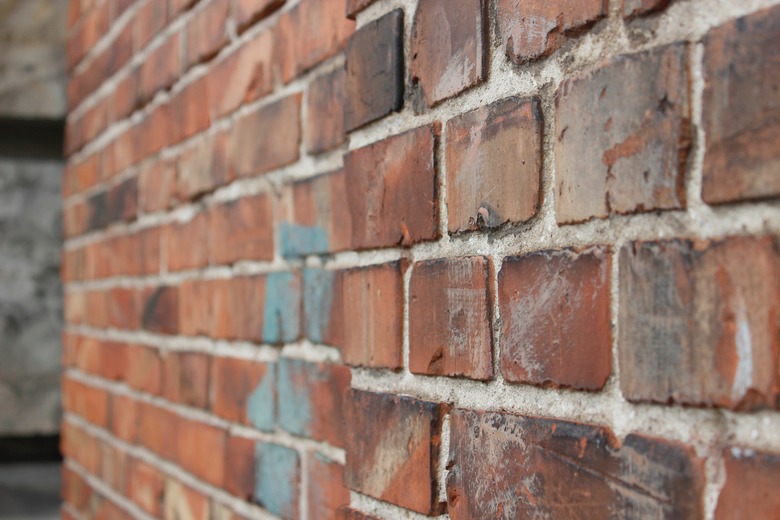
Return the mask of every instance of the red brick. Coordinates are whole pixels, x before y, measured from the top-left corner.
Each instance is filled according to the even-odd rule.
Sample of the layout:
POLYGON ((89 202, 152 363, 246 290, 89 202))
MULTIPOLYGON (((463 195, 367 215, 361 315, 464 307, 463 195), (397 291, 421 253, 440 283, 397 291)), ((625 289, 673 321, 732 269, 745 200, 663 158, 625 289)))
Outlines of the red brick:
POLYGON ((780 196, 780 106, 780 65, 776 57, 780 52, 780 7, 774 7, 757 12, 714 29, 705 37, 704 52, 705 87, 702 114, 706 140, 702 193, 704 201, 714 204, 780 196))
POLYGON ((210 125, 209 88, 209 77, 206 75, 195 80, 181 90, 171 102, 171 121, 177 121, 176 132, 172 137, 172 144, 181 140, 186 139, 206 129, 210 125))
POLYGON ((340 507, 348 505, 350 501, 349 491, 344 485, 344 466, 327 458, 319 453, 309 452, 307 456, 307 463, 308 483, 307 487, 308 501, 308 520, 332 519, 336 517, 336 512, 340 507))
POLYGON ((182 154, 178 162, 178 174, 176 186, 176 194, 183 200, 193 199, 209 192, 233 180, 233 174, 229 162, 229 133, 226 131, 215 134, 210 134, 196 140, 182 154))
POLYGON ((107 291, 106 299, 108 319, 109 326, 121 329, 137 329, 140 323, 140 309, 139 294, 137 290, 133 288, 113 288, 107 291))
POLYGON ((166 26, 168 13, 166 0, 149 0, 140 4, 134 20, 135 36, 135 50, 139 51, 145 47, 153 37, 161 31, 166 26))
POLYGON ((715 513, 715 520, 750 518, 780 518, 780 496, 776 493, 778 479, 780 478, 780 454, 764 452, 757 452, 751 449, 733 447, 724 451, 726 478, 725 483, 721 489, 717 507, 715 513))
POLYGON ((176 447, 176 461, 183 469, 198 478, 217 487, 221 487, 224 481, 225 471, 225 459, 227 436, 226 432, 220 428, 204 423, 178 417, 178 427, 180 432, 185 432, 177 438, 176 447))
POLYGON ((209 498, 189 487, 169 478, 165 484, 163 508, 163 518, 168 519, 209 520, 209 498))
POLYGON ((334 518, 337 520, 380 520, 379 518, 345 506, 338 509, 334 518))
POLYGON ((139 205, 142 212, 150 213, 168 209, 176 203, 177 171, 176 164, 171 160, 161 159, 147 163, 140 171, 138 175, 139 205))
POLYGON ((168 270, 175 271, 198 268, 207 265, 209 256, 208 227, 208 217, 206 212, 200 212, 189 222, 169 224, 165 229, 165 237, 167 253, 168 270))
POLYGON ((112 100, 113 114, 114 120, 118 121, 127 117, 140 105, 140 68, 133 68, 118 84, 113 94, 112 100))
POLYGON ((384 16, 367 24, 353 35, 346 48, 346 80, 345 84, 346 98, 344 126, 346 131, 350 131, 401 109, 404 95, 403 34, 403 10, 397 9, 384 16))
POLYGON ((667 7, 674 0, 623 0, 623 7, 622 7, 624 16, 630 17, 640 15, 657 12, 667 7))
POLYGON ((447 145, 446 149, 447 171, 447 205, 449 210, 448 229, 452 232, 487 227, 496 227, 508 222, 517 223, 529 220, 537 213, 541 198, 540 193, 542 165, 542 115, 539 99, 509 98, 453 118, 447 124, 447 145))
POLYGON ((151 53, 145 62, 141 65, 139 75, 140 79, 139 90, 139 97, 142 103, 149 101, 159 89, 166 90, 172 86, 179 76, 181 68, 180 60, 181 52, 181 42, 179 33, 174 33, 151 53))
POLYGON ((492 412, 457 410, 451 414, 449 473, 447 480, 448 511, 452 519, 535 518, 573 515, 582 518, 703 518, 703 462, 695 457, 693 449, 672 442, 630 434, 622 444, 605 428, 577 423, 492 412))
POLYGON ((217 53, 220 48, 228 42, 227 27, 227 21, 230 9, 231 0, 208 0, 200 4, 201 9, 191 18, 186 28, 186 61, 189 66, 208 59, 217 53))
POLYGON ((346 11, 348 18, 355 19, 357 14, 364 9, 376 1, 377 0, 347 0, 347 6, 346 11))
POLYGON ((778 390, 778 347, 776 339, 780 330, 780 248, 772 238, 735 237, 719 241, 695 243, 683 240, 631 243, 621 249, 619 335, 621 386, 626 398, 632 401, 672 402, 745 408, 774 404, 778 390))
POLYGON ((210 84, 209 92, 210 98, 209 102, 216 117, 221 117, 232 112, 244 104, 255 100, 273 91, 274 76, 273 72, 274 46, 273 32, 268 30, 263 32, 216 64, 208 76, 210 84))
POLYGON ((175 142, 176 134, 178 130, 177 122, 173 119, 172 106, 168 104, 163 104, 155 107, 137 128, 136 153, 136 162, 140 161, 158 153, 163 149, 175 142))
POLYGON ((345 158, 347 201, 351 217, 352 237, 352 247, 358 249, 395 246, 400 245, 408 246, 422 241, 436 239, 440 235, 437 228, 438 212, 436 194, 435 146, 438 129, 434 127, 422 127, 381 141, 349 153, 345 158))
POLYGON ((691 141, 686 54, 687 44, 679 43, 634 55, 622 56, 564 82, 556 97, 557 122, 555 145, 556 169, 556 215, 559 223, 569 223, 605 217, 611 214, 626 214, 653 210, 682 208, 685 204, 684 182, 686 163, 691 141))
POLYGON ((311 81, 308 92, 306 132, 306 145, 308 152, 316 154, 328 151, 344 143, 344 124, 345 82, 345 70, 339 67, 333 71, 319 76, 311 81))
POLYGON ((228 264, 243 260, 273 260, 274 253, 273 244, 273 220, 271 200, 267 194, 260 194, 239 199, 211 207, 209 213, 210 255, 212 264, 228 264))
POLYGON ((351 390, 348 399, 348 436, 346 448, 345 484, 351 489, 407 509, 425 514, 436 515, 442 512, 438 499, 437 471, 444 406, 439 404, 392 395, 351 390))
POLYGON ((74 425, 69 422, 63 422, 61 442, 61 450, 66 457, 72 459, 90 473, 96 473, 100 464, 100 455, 99 446, 97 440, 83 429, 74 425))
POLYGON ((581 31, 608 15, 608 0, 584 0, 573 3, 563 0, 498 0, 496 6, 497 26, 501 44, 505 49, 506 55, 512 62, 519 64, 545 57, 563 46, 571 36, 581 31))
POLYGON ((63 480, 61 493, 64 501, 71 505, 78 511, 86 511, 91 498, 92 490, 83 478, 69 467, 63 465, 62 476, 63 480))
POLYGON ((584 250, 545 251, 517 257, 506 258, 498 278, 499 301, 501 316, 501 362, 505 379, 512 382, 571 387, 576 389, 597 390, 603 387, 610 375, 612 342, 610 307, 610 257, 605 248, 597 247, 584 250))
POLYGON ((162 361, 156 348, 137 345, 128 345, 126 354, 127 358, 126 381, 130 387, 142 392, 158 395, 162 392, 162 376, 163 378, 162 361))
POLYGON ((443 0, 424 0, 418 3, 414 18, 411 48, 412 57, 410 67, 413 82, 417 82, 427 106, 432 106, 484 81, 487 75, 487 4, 485 0, 464 0, 454 3, 443 0))
POLYGON ((251 501, 255 486, 255 449, 256 441, 252 439, 241 437, 229 436, 226 442, 226 460, 225 464, 226 470, 224 488, 230 493, 246 501, 251 501))
POLYGON ((276 389, 273 364, 244 359, 217 357, 214 361, 211 393, 212 397, 212 411, 217 415, 229 421, 253 426, 264 430, 273 428, 275 412, 276 389))
POLYGON ((80 416, 85 420, 95 425, 102 427, 106 427, 108 423, 108 393, 104 390, 90 386, 68 377, 63 378, 63 407, 65 411, 80 416))
MULTIPOLYGON (((122 495, 127 495, 128 475, 128 461, 129 457, 127 452, 111 444, 104 442, 100 442, 100 448, 101 452, 100 456, 101 460, 101 464, 97 474, 98 477, 113 490, 122 495)), ((109 520, 113 517, 106 517, 109 520)))
POLYGON ((164 397, 168 400, 199 408, 208 408, 209 404, 210 372, 210 357, 205 354, 193 352, 169 352, 163 357, 164 374, 163 378, 164 386, 164 397))
POLYGON ((178 332, 178 293, 177 288, 168 286, 161 286, 155 289, 145 289, 143 295, 142 328, 151 332, 166 334, 174 334, 178 332))
POLYGON ((72 31, 67 43, 67 65, 69 70, 72 70, 77 63, 81 61, 84 57, 108 31, 110 22, 109 17, 110 3, 106 1, 91 9, 86 13, 82 19, 72 31))
POLYGON ((246 114, 237 120, 231 135, 231 146, 234 170, 237 176, 247 176, 259 174, 288 165, 297 161, 299 157, 299 148, 301 137, 300 111, 301 105, 301 94, 294 94, 246 114), (257 140, 259 135, 266 136, 261 140, 257 140), (267 132, 272 128, 274 132, 267 132))
POLYGON ((286 83, 324 60, 333 56, 343 49, 345 43, 354 30, 354 22, 344 17, 346 0, 305 0, 281 15, 277 23, 275 33, 276 42, 275 51, 281 80, 286 83))
POLYGON ((129 483, 128 498, 134 502, 146 513, 156 517, 160 517, 162 510, 165 486, 165 476, 156 468, 138 459, 132 461, 129 467, 129 483))
POLYGON ((173 412, 144 401, 138 401, 138 444, 158 455, 170 461, 174 460, 179 446, 186 440, 190 438, 190 431, 178 438, 179 426, 178 418, 173 412), (174 443, 172 439, 178 439, 174 443))
POLYGON ((169 11, 172 19, 176 15, 181 13, 186 10, 192 7, 198 0, 169 0, 169 11))
POLYGON ((364 268, 354 269, 344 272, 342 281, 343 287, 344 344, 342 348, 342 360, 346 365, 396 369, 402 367, 402 351, 403 275, 404 267, 400 261, 388 264, 364 268), (355 316, 360 316, 359 320, 347 318, 355 316))
POLYGON ((119 395, 113 395, 111 399, 111 419, 110 430, 114 436, 129 443, 134 443, 136 440, 136 434, 138 426, 138 414, 136 401, 131 397, 119 395))
POLYGON ((252 23, 266 16, 276 9, 282 6, 286 0, 237 0, 235 11, 235 15, 239 28, 245 28, 252 23))
POLYGON ((489 260, 483 257, 432 260, 416 263, 412 271, 409 293, 409 368, 414 373, 433 375, 464 376, 476 379, 489 379, 493 377, 490 291, 489 260))
POLYGON ((133 53, 134 39, 134 28, 130 22, 124 26, 110 43, 106 52, 108 56, 106 66, 106 77, 114 76, 132 57, 133 53))

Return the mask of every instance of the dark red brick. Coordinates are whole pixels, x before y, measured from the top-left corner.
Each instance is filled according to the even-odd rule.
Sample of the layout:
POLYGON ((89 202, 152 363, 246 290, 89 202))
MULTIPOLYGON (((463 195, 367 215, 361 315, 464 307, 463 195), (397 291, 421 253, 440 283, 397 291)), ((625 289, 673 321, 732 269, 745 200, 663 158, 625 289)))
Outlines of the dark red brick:
POLYGON ((167 400, 181 403, 186 405, 204 409, 209 407, 209 390, 211 371, 211 361, 208 355, 196 352, 169 352, 163 357, 164 375, 163 379, 164 385, 164 396, 167 400))
POLYGON ((177 288, 168 286, 162 286, 155 289, 150 289, 144 290, 143 299, 142 328, 152 332, 167 334, 174 334, 178 332, 178 293, 177 288))
POLYGON ((622 56, 564 82, 557 94, 556 105, 557 114, 555 147, 556 167, 556 215, 559 223, 570 223, 617 214, 626 214, 645 211, 682 208, 685 204, 684 179, 691 137, 687 68, 687 46, 683 42, 634 55, 622 56))
POLYGON ((272 260, 274 251, 273 242, 272 207, 268 194, 259 194, 224 203, 210 208, 209 213, 210 254, 212 264, 221 264, 232 263, 242 260, 272 260))
POLYGON ((489 260, 483 257, 434 260, 416 263, 412 271, 409 293, 409 364, 411 372, 432 375, 464 376, 476 379, 489 379, 493 377, 491 310, 489 260))
POLYGON ((604 247, 581 250, 547 251, 505 259, 498 278, 498 288, 502 327, 501 334, 501 363, 505 379, 514 382, 571 387, 593 391, 602 388, 610 375, 612 343, 610 308, 610 257, 604 247))
POLYGON ((140 170, 138 176, 139 206, 142 212, 149 213, 167 209, 173 206, 176 202, 177 172, 176 163, 171 160, 160 159, 145 164, 140 170))
POLYGON ((344 128, 345 78, 345 72, 343 68, 338 68, 333 71, 319 76, 310 83, 308 95, 307 107, 306 146, 310 153, 318 154, 332 149, 344 143, 344 128))
POLYGON ((350 131, 401 109, 403 103, 404 87, 403 40, 403 10, 397 9, 364 26, 351 37, 346 49, 346 100, 344 126, 346 131, 350 131))
POLYGON ((139 97, 142 103, 149 101, 159 89, 169 89, 179 77, 181 66, 180 58, 181 54, 181 45, 179 33, 175 33, 166 40, 150 54, 140 67, 139 97))
POLYGON ((780 478, 780 454, 764 452, 757 452, 751 449, 733 447, 724 451, 726 478, 725 483, 721 489, 717 507, 714 516, 716 520, 759 518, 780 518, 780 496, 777 492, 777 483, 780 478))
POLYGON ((778 334, 780 330, 780 249, 772 238, 735 237, 720 241, 694 243, 684 240, 631 243, 622 248, 620 262, 620 286, 619 341, 621 388, 627 399, 634 401, 670 402, 748 408, 775 403, 778 387, 778 334))
POLYGON ((453 118, 447 123, 446 133, 448 229, 453 232, 481 227, 495 227, 508 222, 517 223, 529 220, 536 214, 540 203, 540 194, 542 163, 542 114, 538 99, 509 98, 453 118))
POLYGON ((348 399, 349 407, 346 452, 345 484, 351 489, 407 509, 425 514, 436 515, 442 512, 438 499, 437 470, 441 439, 441 426, 445 409, 443 405, 400 396, 351 390, 348 399))
POLYGON ((487 75, 487 57, 488 57, 486 0, 462 0, 453 3, 447 0, 421 0, 417 6, 413 22, 411 50, 412 56, 410 67, 413 82, 417 82, 427 105, 432 106, 484 81, 487 75))
POLYGON ((453 520, 474 519, 558 517, 589 518, 663 518, 678 519, 703 518, 703 462, 696 458, 692 449, 672 442, 631 434, 621 443, 605 428, 563 421, 520 416, 496 412, 456 410, 451 415, 449 474, 447 480, 448 512, 453 520))
POLYGON ((228 492, 246 501, 251 501, 253 495, 255 484, 255 466, 254 462, 256 441, 252 439, 230 435, 227 439, 226 444, 225 478, 224 487, 228 492))
POLYGON ((704 201, 714 204, 780 196, 780 60, 780 6, 756 12, 712 30, 705 39, 704 50, 705 87, 702 114, 706 138, 702 194, 704 201))
POLYGON ((356 150, 345 156, 347 199, 351 218, 352 248, 361 249, 401 245, 408 246, 426 240, 432 240, 438 237, 438 206, 436 196, 435 145, 438 131, 437 127, 421 127, 356 150))
POLYGON ((228 43, 227 22, 232 1, 228 0, 207 0, 200 2, 202 8, 191 18, 186 28, 186 61, 189 66, 213 57, 221 47, 228 43))
POLYGON ((214 359, 212 385, 212 411, 217 415, 229 421, 249 425, 262 430, 273 429, 275 422, 276 395, 275 372, 273 364, 245 359, 218 357, 214 359))

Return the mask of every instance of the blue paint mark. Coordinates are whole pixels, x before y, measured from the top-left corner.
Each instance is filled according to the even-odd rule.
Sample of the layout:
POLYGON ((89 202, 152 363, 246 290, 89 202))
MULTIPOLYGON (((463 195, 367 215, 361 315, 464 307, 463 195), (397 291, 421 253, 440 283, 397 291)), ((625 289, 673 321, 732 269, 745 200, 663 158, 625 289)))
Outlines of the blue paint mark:
POLYGON ((290 223, 282 223, 280 229, 282 255, 286 258, 301 256, 312 254, 327 253, 329 249, 329 239, 327 231, 321 227, 313 226, 307 226, 290 223))
POLYGON ((298 480, 299 464, 298 455, 295 450, 272 444, 258 443, 255 449, 255 483, 254 498, 256 502, 273 514, 286 518, 293 516, 298 496, 298 480))
POLYGON ((267 372, 253 391, 248 397, 246 413, 250 424, 256 428, 263 431, 273 431, 275 422, 275 414, 276 410, 275 397, 275 364, 269 364, 267 372))
POLYGON ((325 336, 329 327, 334 294, 333 294, 336 272, 319 269, 304 269, 303 273, 304 287, 304 313, 305 319, 304 323, 306 335, 312 342, 323 343, 327 341, 325 336))
POLYGON ((300 279, 290 272, 269 274, 266 278, 265 287, 265 299, 263 327, 263 340, 269 343, 276 344, 297 340, 300 332, 300 279))
POLYGON ((278 394, 279 398, 279 423, 280 427, 295 435, 304 436, 311 436, 312 408, 310 397, 308 390, 311 386, 311 382, 318 377, 316 366, 299 360, 283 359, 279 363, 278 394))

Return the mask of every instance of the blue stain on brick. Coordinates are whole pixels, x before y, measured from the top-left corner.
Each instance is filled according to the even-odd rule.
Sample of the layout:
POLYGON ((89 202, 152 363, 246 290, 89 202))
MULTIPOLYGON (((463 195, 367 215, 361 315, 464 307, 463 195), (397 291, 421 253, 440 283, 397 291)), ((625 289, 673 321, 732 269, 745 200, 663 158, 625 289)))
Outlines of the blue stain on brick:
POLYGON ((280 227, 280 231, 282 255, 286 258, 302 256, 313 254, 326 253, 329 249, 329 238, 326 230, 317 226, 307 226, 290 223, 282 223, 280 227))
POLYGON ((272 513, 285 518, 293 517, 298 497, 298 484, 299 462, 297 451, 285 447, 272 444, 258 443, 255 449, 255 480, 254 501, 272 513))
POLYGON ((314 343, 324 343, 326 332, 329 328, 333 300, 334 283, 336 272, 320 269, 304 269, 303 273, 304 293, 304 324, 307 337, 314 343))
POLYGON ((275 423, 276 402, 275 389, 276 384, 275 369, 275 364, 269 364, 267 372, 257 386, 248 397, 246 411, 248 419, 251 425, 260 430, 267 431, 273 431, 275 423))
POLYGON ((308 390, 312 381, 316 379, 319 374, 315 365, 298 360, 282 359, 279 363, 278 394, 279 400, 279 423, 280 427, 293 434, 301 436, 309 436, 311 431, 312 413, 312 407, 308 390))
POLYGON ((300 331, 300 286, 299 279, 292 273, 273 273, 266 277, 265 288, 263 331, 263 341, 274 344, 293 341, 298 339, 300 331))

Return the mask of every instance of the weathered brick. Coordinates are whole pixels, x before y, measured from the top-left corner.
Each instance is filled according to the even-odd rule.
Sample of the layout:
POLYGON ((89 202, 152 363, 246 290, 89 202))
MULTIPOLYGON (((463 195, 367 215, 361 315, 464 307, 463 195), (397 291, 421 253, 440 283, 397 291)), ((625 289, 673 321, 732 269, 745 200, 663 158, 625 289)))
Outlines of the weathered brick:
POLYGON ((139 207, 143 213, 150 213, 171 208, 176 202, 177 172, 176 163, 171 160, 162 159, 146 163, 141 169, 138 175, 139 207))
POLYGON ((749 408, 774 403, 778 387, 777 337, 780 330, 780 270, 780 249, 772 238, 735 237, 720 241, 695 243, 684 240, 631 243, 621 249, 620 270, 619 354, 622 392, 628 399, 634 401, 672 402, 749 408))
POLYGON ((195 80, 182 89, 170 102, 170 121, 177 121, 175 126, 176 132, 171 137, 170 145, 188 138, 206 129, 210 125, 209 86, 209 78, 207 74, 195 80))
POLYGON ((210 257, 212 264, 221 264, 232 263, 242 260, 273 260, 273 240, 272 207, 270 198, 268 194, 259 194, 224 203, 210 208, 209 215, 210 257))
POLYGON ((218 357, 214 360, 211 396, 213 396, 212 409, 215 414, 230 421, 250 425, 259 430, 272 431, 276 421, 276 388, 275 365, 243 359, 218 357))
POLYGON ((674 0, 623 0, 623 5, 622 7, 624 16, 629 17, 657 12, 667 7, 674 0))
POLYGON ((140 78, 139 91, 139 96, 142 103, 149 101, 158 90, 170 88, 179 76, 181 67, 180 60, 181 51, 179 34, 174 34, 153 51, 141 66, 139 74, 140 78))
POLYGON ((209 263, 208 216, 206 212, 201 212, 187 222, 170 224, 164 229, 167 257, 167 267, 169 271, 176 271, 203 267, 209 263))
POLYGON ((423 0, 418 3, 413 22, 411 49, 412 57, 410 67, 413 82, 418 83, 425 101, 430 107, 484 81, 487 75, 487 4, 485 0, 464 0, 454 3, 443 0, 423 0))
POLYGON ((183 469, 206 482, 218 487, 223 485, 225 473, 225 459, 227 434, 223 429, 203 422, 177 417, 178 429, 182 434, 177 437, 167 437, 177 439, 176 446, 176 461, 183 469))
POLYGON ((441 427, 444 410, 443 405, 400 396, 351 390, 348 395, 348 425, 346 448, 345 484, 351 489, 407 509, 426 514, 436 515, 442 512, 438 499, 438 488, 436 475, 441 439, 441 427))
POLYGON ((423 127, 394 136, 351 152, 345 158, 347 201, 351 218, 352 247, 358 249, 403 245, 408 246, 421 241, 436 239, 439 235, 437 227, 438 213, 436 193, 435 149, 437 126, 423 127))
POLYGON ((283 198, 276 212, 282 215, 279 225, 279 237, 283 257, 290 258, 321 253, 335 252, 349 249, 351 238, 351 218, 348 206, 344 202, 347 197, 347 179, 343 169, 296 182, 284 192, 283 198))
POLYGON ((194 143, 183 152, 178 161, 178 174, 176 178, 176 193, 183 200, 189 200, 210 192, 233 179, 233 175, 229 162, 228 152, 229 135, 226 131, 215 134, 210 134, 197 139, 194 143))
POLYGON ((684 178, 691 137, 686 54, 687 44, 679 43, 634 55, 621 56, 594 69, 564 82, 556 97, 557 122, 555 145, 556 171, 556 215, 559 223, 570 223, 617 214, 626 214, 644 211, 681 208, 685 205, 684 178))
POLYGON ((260 443, 256 445, 255 460, 256 473, 255 482, 254 501, 270 512, 287 520, 297 519, 299 515, 298 500, 300 489, 301 468, 298 454, 296 450, 273 444, 260 443))
POLYGON ((186 485, 172 479, 168 478, 165 484, 163 508, 163 518, 170 519, 203 520, 208 520, 210 515, 209 510, 209 499, 205 496, 186 485))
POLYGON ((514 64, 520 64, 547 56, 565 44, 570 37, 582 31, 608 14, 608 0, 584 0, 574 3, 563 0, 498 0, 496 6, 497 26, 501 43, 505 48, 506 55, 514 64))
POLYGON ((540 203, 540 189, 542 165, 542 117, 539 99, 509 98, 451 119, 446 125, 447 139, 446 153, 447 167, 447 183, 448 229, 453 232, 481 227, 496 227, 507 222, 517 223, 529 220, 536 214, 540 203))
MULTIPOLYGON (((283 272, 271 274, 265 277, 265 292, 263 306, 262 337, 265 342, 273 344, 292 342, 299 338, 301 333, 301 321, 300 317, 301 303, 301 276, 297 273, 283 272)), ((250 312, 256 312, 250 307, 250 312)))
POLYGON ((742 518, 777 518, 780 514, 780 496, 776 493, 778 479, 780 475, 780 454, 765 452, 757 452, 751 449, 732 447, 724 451, 726 478, 725 483, 721 489, 715 515, 715 520, 722 520, 742 518))
POLYGON ((228 42, 227 23, 231 5, 231 0, 206 0, 205 4, 200 2, 202 8, 191 18, 186 28, 186 58, 188 66, 209 59, 217 53, 220 48, 228 42))
POLYGON ((164 497, 165 483, 165 476, 156 468, 140 460, 136 459, 129 465, 129 483, 128 498, 134 502, 145 512, 150 515, 157 517, 161 516, 164 497))
POLYGON ((168 400, 199 408, 207 408, 209 404, 209 389, 211 370, 211 361, 208 355, 196 352, 169 352, 163 357, 164 375, 163 379, 164 385, 164 397, 168 400))
POLYGON ((344 129, 350 131, 401 109, 403 104, 404 86, 403 42, 403 10, 397 9, 384 16, 367 24, 353 35, 346 48, 346 102, 344 114, 344 129))
POLYGON ((145 289, 143 292, 143 307, 141 324, 142 328, 149 331, 164 334, 174 334, 178 332, 178 293, 177 288, 168 286, 162 286, 155 289, 145 289))
POLYGON ((326 59, 333 56, 341 50, 354 29, 355 23, 344 16, 346 0, 308 0, 299 3, 280 17, 276 25, 275 34, 276 43, 275 50, 277 63, 281 80, 286 83, 326 59))
POLYGON ((346 99, 345 88, 345 69, 340 67, 328 73, 319 76, 310 82, 307 103, 306 141, 307 150, 311 153, 318 154, 332 149, 344 143, 344 104, 346 99))
POLYGON ((135 33, 134 37, 135 41, 135 50, 138 51, 144 48, 154 36, 164 28, 167 22, 168 16, 167 2, 159 0, 150 0, 141 3, 133 21, 135 33))
POLYGON ((571 387, 593 391, 602 388, 610 375, 612 342, 610 307, 610 257, 605 248, 597 247, 584 250, 546 251, 505 259, 498 277, 498 297, 501 315, 501 362, 505 379, 514 382, 571 387))
POLYGON ((483 257, 434 260, 416 263, 412 271, 409 293, 409 368, 414 373, 434 375, 461 376, 484 380, 493 377, 491 321, 489 279, 489 260, 483 257))
POLYGON ((344 442, 343 397, 350 384, 350 370, 346 367, 323 362, 311 363, 299 360, 283 358, 278 362, 278 423, 281 428, 295 435, 326 442, 335 446, 343 446, 344 442))
POLYGON ((231 146, 234 172, 238 176, 247 176, 260 174, 296 162, 299 157, 299 147, 301 136, 300 114, 301 102, 301 94, 294 94, 242 116, 233 127, 231 138, 231 146), (261 135, 265 137, 260 141, 257 137, 261 135))
POLYGON ((396 369, 402 367, 402 353, 403 273, 405 266, 400 261, 371 267, 352 269, 344 272, 342 282, 343 291, 344 341, 342 349, 342 360, 346 365, 396 369), (346 318, 360 316, 360 320, 346 318))
POLYGON ((238 437, 230 435, 226 442, 225 465, 226 469, 224 487, 228 492, 243 499, 241 500, 251 501, 255 486, 255 465, 254 457, 256 441, 252 439, 243 437, 238 437))
POLYGON ((776 58, 780 52, 780 8, 774 7, 757 12, 714 29, 705 37, 704 52, 705 87, 702 114, 706 138, 702 194, 704 201, 713 204, 780 196, 780 87, 780 63, 776 58))
POLYGON ((273 79, 274 40, 272 31, 264 31, 246 44, 217 63, 208 76, 210 84, 209 92, 210 98, 209 102, 216 118, 232 112, 245 103, 253 101, 271 92, 273 88, 273 79))
POLYGON ((239 27, 244 28, 267 15, 284 4, 286 0, 237 0, 235 8, 235 16, 239 27))
POLYGON ((703 465, 690 448, 667 441, 630 434, 622 444, 605 428, 577 423, 494 412, 455 410, 451 415, 449 474, 447 480, 448 511, 453 520, 569 516, 580 518, 703 518, 703 465))
POLYGON ((348 505, 350 501, 349 491, 344 485, 344 466, 327 458, 318 452, 308 452, 307 457, 307 465, 308 483, 307 487, 308 503, 308 520, 332 519, 336 517, 336 512, 340 507, 348 505))
POLYGON ((303 318, 304 336, 315 343, 322 343, 334 346, 340 346, 344 344, 344 312, 342 277, 338 272, 315 268, 305 268, 303 272, 303 301, 304 309, 303 318))

